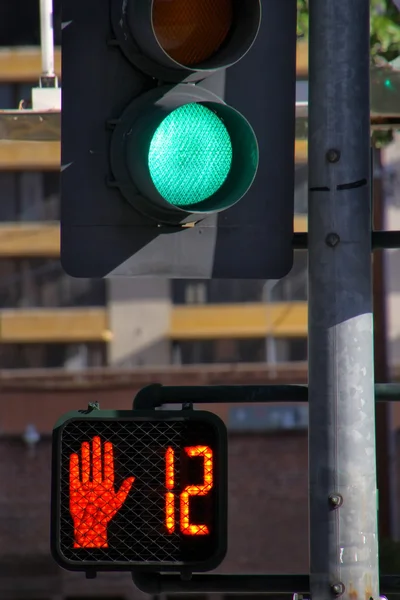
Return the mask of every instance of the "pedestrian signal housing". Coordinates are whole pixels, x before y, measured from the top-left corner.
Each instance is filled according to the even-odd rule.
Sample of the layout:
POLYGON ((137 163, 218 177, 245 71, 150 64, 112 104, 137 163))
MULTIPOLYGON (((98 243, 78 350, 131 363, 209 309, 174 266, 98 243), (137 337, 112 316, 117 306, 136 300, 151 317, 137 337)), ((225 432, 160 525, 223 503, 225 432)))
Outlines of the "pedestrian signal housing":
POLYGON ((126 411, 116 412, 99 410, 86 415, 78 412, 68 413, 56 425, 53 432, 52 499, 51 545, 54 559, 67 570, 127 570, 148 568, 178 571, 184 566, 196 571, 214 570, 226 554, 227 498, 226 431, 222 421, 211 413, 190 411, 126 411))

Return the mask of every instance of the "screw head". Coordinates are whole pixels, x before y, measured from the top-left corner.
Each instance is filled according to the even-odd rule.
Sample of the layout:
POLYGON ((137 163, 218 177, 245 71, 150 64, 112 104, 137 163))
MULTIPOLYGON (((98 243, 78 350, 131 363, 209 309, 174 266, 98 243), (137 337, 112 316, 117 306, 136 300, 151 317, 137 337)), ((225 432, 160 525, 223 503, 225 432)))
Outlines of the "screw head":
POLYGON ((332 148, 327 151, 326 156, 327 160, 331 163, 335 163, 339 161, 340 159, 341 154, 339 150, 332 148))
POLYGON ((338 582, 334 584, 332 584, 331 588, 333 593, 337 596, 341 595, 344 593, 345 589, 345 587, 343 583, 342 582, 338 582))
POLYGON ((333 233, 329 233, 326 237, 326 244, 330 247, 334 248, 340 242, 340 238, 338 234, 331 232, 333 233))
POLYGON ((329 502, 334 508, 338 508, 339 507, 343 504, 343 498, 340 494, 336 493, 334 493, 329 496, 329 502))

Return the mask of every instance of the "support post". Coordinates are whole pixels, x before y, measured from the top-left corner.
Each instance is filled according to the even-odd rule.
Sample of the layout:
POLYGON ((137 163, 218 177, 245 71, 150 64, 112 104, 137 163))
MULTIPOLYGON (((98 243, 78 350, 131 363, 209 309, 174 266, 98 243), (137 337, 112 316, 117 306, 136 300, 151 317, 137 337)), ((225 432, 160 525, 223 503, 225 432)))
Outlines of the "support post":
POLYGON ((369 0, 309 0, 309 205, 309 480, 310 494, 310 583, 313 600, 329 600, 333 597, 375 599, 379 597, 375 431, 371 257, 370 172, 369 31, 369 0))
MULTIPOLYGON (((393 458, 391 451, 392 433, 389 421, 391 407, 386 403, 380 403, 376 408, 376 443, 377 479, 379 491, 379 515, 378 528, 380 539, 391 539, 393 533, 392 528, 392 520, 394 505, 392 494, 394 478, 393 458)), ((376 250, 373 255, 373 296, 374 318, 374 351, 375 381, 386 384, 390 379, 388 360, 387 327, 385 256, 384 250, 376 250)), ((382 161, 382 150, 373 147, 372 175, 372 182, 373 192, 372 197, 373 227, 377 230, 384 230, 385 224, 385 213, 384 168, 382 161)))
POLYGON ((53 18, 53 0, 40 0, 40 25, 41 45, 42 69, 41 82, 45 82, 43 87, 52 87, 58 85, 53 81, 55 80, 54 63, 54 41, 53 18), (48 85, 49 80, 54 85, 48 85))

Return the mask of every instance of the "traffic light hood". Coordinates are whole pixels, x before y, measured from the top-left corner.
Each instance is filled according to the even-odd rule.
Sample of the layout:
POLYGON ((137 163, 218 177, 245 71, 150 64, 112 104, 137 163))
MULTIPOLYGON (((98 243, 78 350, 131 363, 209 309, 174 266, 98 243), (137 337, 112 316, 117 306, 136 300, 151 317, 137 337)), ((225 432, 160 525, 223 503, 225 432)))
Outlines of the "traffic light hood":
POLYGON ((191 85, 160 86, 130 104, 116 126, 111 143, 111 165, 116 184, 126 199, 140 212, 162 223, 176 224, 196 221, 208 214, 221 211, 233 205, 240 200, 252 184, 258 168, 258 148, 256 136, 248 121, 238 112, 209 91, 191 85))
POLYGON ((170 3, 163 0, 120 0, 112 3, 111 14, 114 31, 121 48, 127 58, 143 72, 162 81, 176 82, 183 81, 199 81, 217 70, 229 67, 239 61, 251 48, 257 36, 261 20, 261 0, 176 0, 170 3))

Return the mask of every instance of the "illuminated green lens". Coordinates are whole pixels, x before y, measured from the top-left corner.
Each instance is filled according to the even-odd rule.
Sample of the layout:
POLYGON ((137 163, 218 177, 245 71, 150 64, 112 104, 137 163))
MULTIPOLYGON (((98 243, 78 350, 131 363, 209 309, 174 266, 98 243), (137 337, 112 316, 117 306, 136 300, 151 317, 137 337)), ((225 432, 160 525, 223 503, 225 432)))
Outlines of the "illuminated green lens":
POLYGON ((218 191, 225 181, 229 173, 232 162, 232 146, 229 134, 223 122, 214 112, 202 105, 194 103, 190 103, 175 110, 164 119, 157 129, 151 141, 148 159, 150 174, 154 184, 159 193, 168 203, 181 208, 204 201, 218 191))

